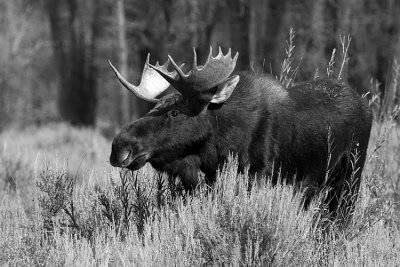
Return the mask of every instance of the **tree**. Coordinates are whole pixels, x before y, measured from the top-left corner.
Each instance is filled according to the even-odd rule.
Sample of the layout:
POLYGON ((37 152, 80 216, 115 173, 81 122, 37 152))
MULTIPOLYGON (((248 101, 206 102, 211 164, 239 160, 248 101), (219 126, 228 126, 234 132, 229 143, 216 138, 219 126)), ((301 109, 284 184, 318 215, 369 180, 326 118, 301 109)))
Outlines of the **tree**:
POLYGON ((250 61, 255 64, 265 59, 265 52, 263 46, 268 41, 267 30, 270 25, 267 24, 268 8, 269 0, 249 0, 250 7, 249 36, 249 53, 250 61))
POLYGON ((283 32, 286 37, 288 30, 294 25, 286 25, 287 27, 283 27, 285 21, 284 20, 287 9, 288 4, 286 0, 269 0, 268 3, 267 11, 265 15, 263 15, 267 17, 266 22, 266 30, 264 42, 261 44, 263 48, 263 54, 267 61, 271 60, 272 70, 279 70, 282 60, 279 56, 279 50, 282 49, 283 51, 284 44, 280 38, 279 39, 279 34, 283 32))
POLYGON ((101 22, 101 13, 102 1, 93 0, 89 1, 68 0, 60 1, 46 0, 46 4, 47 12, 50 23, 50 32, 51 32, 54 57, 60 81, 60 88, 58 100, 59 111, 62 118, 74 125, 91 126, 95 125, 97 98, 97 86, 96 82, 97 68, 96 64, 97 50, 97 42, 100 36, 101 22))
POLYGON ((5 127, 11 124, 16 125, 25 125, 33 122, 37 123, 42 119, 41 112, 46 105, 48 101, 43 105, 41 95, 49 96, 46 93, 49 87, 47 82, 52 82, 50 77, 44 82, 40 76, 45 73, 49 76, 52 73, 47 71, 47 64, 48 53, 45 47, 46 31, 41 26, 42 9, 40 4, 21 0, 0 0, 0 111, 0 130, 5 127))
POLYGON ((278 69, 282 59, 276 59, 277 49, 281 44, 277 40, 277 36, 282 30, 282 24, 284 21, 284 16, 286 9, 286 0, 270 0, 266 1, 256 0, 233 0, 226 3, 230 10, 230 39, 233 50, 241 51, 237 69, 248 69, 250 66, 250 62, 255 62, 265 60, 271 62, 274 69, 278 69))
MULTIPOLYGON (((128 77, 128 48, 126 32, 127 31, 126 27, 125 8, 125 0, 118 0, 117 3, 118 32, 119 54, 120 72, 124 77, 128 77)), ((120 124, 125 123, 130 119, 130 102, 129 93, 126 89, 121 86, 120 95, 120 116, 119 118, 120 124)))
POLYGON ((324 13, 326 8, 326 0, 320 0, 312 2, 311 19, 311 26, 310 24, 312 36, 310 36, 311 41, 309 48, 309 55, 308 60, 310 61, 309 64, 312 64, 312 69, 315 70, 318 68, 321 70, 322 64, 326 62, 325 57, 326 59, 325 51, 326 47, 325 32, 325 17, 324 13))
POLYGON ((232 50, 240 52, 240 56, 238 60, 236 69, 240 70, 244 69, 248 69, 250 64, 249 47, 249 23, 250 17, 249 2, 247 1, 236 0, 232 1, 228 1, 227 5, 230 9, 230 22, 229 20, 230 28, 230 39, 232 50))
POLYGON ((212 45, 212 36, 214 32, 215 26, 219 23, 221 15, 222 5, 219 1, 207 0, 203 1, 192 0, 185 2, 187 6, 189 33, 190 31, 190 44, 192 47, 196 47, 196 52, 199 59, 205 59, 208 55, 210 45, 212 45))

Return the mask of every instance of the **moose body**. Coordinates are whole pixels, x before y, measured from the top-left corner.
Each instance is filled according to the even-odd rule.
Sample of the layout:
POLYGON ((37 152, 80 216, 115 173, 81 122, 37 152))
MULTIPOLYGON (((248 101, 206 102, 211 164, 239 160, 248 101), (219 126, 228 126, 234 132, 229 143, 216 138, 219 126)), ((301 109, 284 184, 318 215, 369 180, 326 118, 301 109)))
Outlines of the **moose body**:
MULTIPOLYGON (((304 188, 307 202, 324 186, 332 187, 331 196, 340 196, 348 184, 352 184, 351 191, 357 194, 362 170, 365 161, 372 120, 371 113, 365 101, 353 90, 340 82, 332 80, 319 80, 302 83, 287 89, 271 76, 262 73, 242 72, 230 76, 233 69, 216 84, 195 86, 187 82, 182 85, 189 87, 199 87, 188 91, 184 90, 175 77, 184 75, 177 65, 173 63, 178 74, 167 72, 167 65, 152 67, 179 91, 165 96, 159 100, 151 111, 143 117, 130 124, 126 125, 114 139, 110 161, 113 166, 126 167, 133 170, 140 169, 147 161, 158 171, 166 172, 173 177, 180 177, 185 188, 191 190, 199 183, 198 176, 200 171, 205 174, 206 181, 210 184, 215 181, 218 168, 225 163, 231 153, 238 155, 239 172, 248 167, 251 177, 270 177, 275 180, 278 173, 304 188), (354 165, 350 164, 353 156, 354 165), (327 170, 330 175, 327 181, 327 170)), ((329 205, 333 212, 338 208, 339 202, 330 198, 329 205)), ((227 59, 221 52, 216 58, 211 57, 211 52, 204 69, 209 61, 227 59)), ((119 76, 122 83, 126 82, 119 76)), ((225 76, 217 73, 216 76, 225 76)))

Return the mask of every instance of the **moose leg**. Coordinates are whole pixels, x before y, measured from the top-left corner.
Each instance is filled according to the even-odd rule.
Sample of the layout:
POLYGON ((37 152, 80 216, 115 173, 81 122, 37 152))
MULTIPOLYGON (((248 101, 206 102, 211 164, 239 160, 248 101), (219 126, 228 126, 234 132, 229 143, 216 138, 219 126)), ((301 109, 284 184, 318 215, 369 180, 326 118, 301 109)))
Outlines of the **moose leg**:
POLYGON ((195 189, 199 182, 199 169, 195 168, 193 168, 190 166, 186 166, 184 170, 182 170, 182 173, 180 177, 181 177, 183 186, 184 186, 185 190, 190 191, 190 192, 195 189))
POLYGON ((327 202, 331 216, 339 225, 344 227, 348 224, 352 217, 358 194, 361 180, 361 172, 365 162, 366 154, 365 152, 361 153, 352 153, 354 154, 347 153, 343 155, 339 163, 334 169, 330 178, 329 186, 332 188, 328 194, 327 202))
POLYGON ((205 180, 206 184, 210 187, 215 183, 217 174, 217 171, 213 169, 207 168, 201 168, 201 170, 204 174, 205 176, 205 180))
POLYGON ((193 169, 189 166, 187 166, 183 169, 182 169, 179 175, 179 176, 181 179, 182 184, 185 190, 190 193, 196 188, 199 182, 198 171, 198 169, 193 169))
POLYGON ((339 203, 343 200, 341 195, 344 193, 343 187, 346 186, 345 183, 347 177, 351 171, 349 168, 349 161, 347 155, 343 155, 342 157, 335 167, 334 167, 329 175, 329 179, 326 184, 329 189, 324 203, 328 209, 330 216, 330 220, 337 220, 339 213, 339 203))
POLYGON ((274 177, 273 179, 274 174, 272 172, 272 165, 270 164, 265 160, 266 161, 261 162, 258 164, 251 164, 248 172, 249 178, 249 184, 248 189, 250 190, 254 184, 255 185, 256 185, 264 179, 272 179, 273 184, 274 182, 274 177))
POLYGON ((319 189, 318 176, 315 174, 309 174, 305 176, 304 180, 300 182, 300 189, 303 193, 303 197, 304 209, 308 209, 310 203, 313 197, 318 193, 319 189))
POLYGON ((361 174, 365 161, 366 153, 357 153, 353 152, 351 155, 349 154, 346 162, 342 162, 345 172, 342 178, 344 180, 340 190, 336 187, 336 191, 341 193, 335 193, 340 196, 337 204, 336 211, 336 220, 343 226, 347 226, 351 219, 353 215, 355 207, 356 202, 358 197, 359 189, 361 181, 361 174))
POLYGON ((161 171, 166 171, 169 176, 169 185, 171 192, 172 196, 182 195, 184 190, 189 193, 196 188, 199 182, 199 176, 198 176, 200 169, 200 162, 198 158, 194 156, 189 156, 182 159, 176 160, 168 164, 162 165, 157 165, 153 163, 151 164, 156 170, 161 171), (181 185, 177 183, 177 181, 181 181, 181 185))
POLYGON ((181 160, 175 162, 175 167, 174 174, 175 176, 179 176, 181 179, 182 184, 185 190, 190 192, 195 189, 199 182, 200 161, 199 161, 198 157, 192 156, 188 156, 181 160))

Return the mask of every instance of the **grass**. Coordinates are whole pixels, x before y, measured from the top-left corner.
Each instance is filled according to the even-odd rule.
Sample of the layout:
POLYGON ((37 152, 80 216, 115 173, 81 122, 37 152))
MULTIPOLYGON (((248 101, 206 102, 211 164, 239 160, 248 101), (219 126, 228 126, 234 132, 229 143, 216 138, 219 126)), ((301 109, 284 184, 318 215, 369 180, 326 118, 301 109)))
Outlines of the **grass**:
MULTIPOLYGON (((167 177, 156 173, 148 166, 138 172, 133 173, 110 169, 94 182, 86 183, 81 180, 93 179, 93 172, 82 172, 77 180, 76 170, 72 171, 65 165, 50 161, 45 164, 31 164, 38 157, 33 153, 21 153, 12 155, 3 152, 1 156, 2 168, 10 169, 15 181, 12 187, 3 172, 0 200, 0 265, 87 266, 161 266, 198 266, 202 265, 265 266, 398 266, 400 262, 400 187, 400 164, 396 158, 400 151, 400 130, 390 121, 374 125, 369 150, 369 159, 364 170, 361 192, 352 223, 345 231, 322 231, 316 222, 320 213, 316 202, 307 211, 301 210, 301 195, 295 192, 292 186, 280 184, 274 187, 266 181, 248 192, 248 176, 237 173, 237 164, 234 158, 221 170, 214 188, 201 187, 194 196, 173 197, 167 177), (25 194, 29 187, 33 194, 25 194)), ((40 148, 59 157, 69 156, 73 166, 84 169, 108 166, 105 161, 88 161, 81 164, 82 142, 90 141, 102 146, 96 146, 93 158, 100 159, 103 152, 109 149, 109 144, 93 131, 72 129, 64 125, 54 125, 41 129, 32 128, 22 132, 7 132, 2 135, 13 138, 24 152, 40 148)))
POLYGON ((45 127, 31 127, 21 131, 17 129, 11 129, 0 134, 0 196, 4 195, 7 191, 16 192, 22 196, 24 202, 31 202, 34 193, 36 172, 51 164, 57 169, 63 168, 68 170, 69 174, 74 176, 81 182, 95 182, 104 177, 105 173, 109 171, 110 167, 107 163, 110 149, 109 141, 102 137, 98 132, 87 129, 75 129, 64 124, 52 124, 45 127))

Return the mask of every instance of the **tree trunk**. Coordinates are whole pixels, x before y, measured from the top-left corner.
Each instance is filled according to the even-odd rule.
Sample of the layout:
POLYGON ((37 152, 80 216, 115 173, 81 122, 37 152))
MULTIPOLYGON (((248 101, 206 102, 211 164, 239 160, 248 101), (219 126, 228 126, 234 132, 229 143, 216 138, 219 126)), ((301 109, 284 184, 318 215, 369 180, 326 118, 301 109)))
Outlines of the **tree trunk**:
MULTIPOLYGON (((263 54, 265 57, 267 62, 271 62, 272 70, 279 70, 282 62, 282 58, 280 57, 277 49, 283 49, 284 44, 280 42, 279 33, 284 32, 282 29, 282 24, 284 20, 286 9, 286 0, 268 0, 268 12, 266 15, 266 31, 265 35, 266 37, 262 45, 263 47, 263 54)), ((287 36, 287 33, 284 35, 287 36)))
MULTIPOLYGON (((122 75, 128 78, 128 54, 126 29, 125 5, 124 0, 118 0, 117 3, 118 32, 119 48, 119 62, 120 64, 119 69, 122 75)), ((130 117, 130 92, 125 88, 121 85, 120 96, 120 113, 119 119, 121 125, 129 121, 130 117)))
POLYGON ((73 125, 82 126, 94 126, 96 117, 97 95, 96 91, 97 87, 96 80, 97 68, 95 64, 95 59, 97 55, 97 47, 96 43, 100 33, 100 8, 101 4, 97 1, 93 1, 91 23, 89 28, 85 28, 82 13, 86 15, 91 12, 83 12, 79 10, 79 5, 77 0, 69 0, 66 2, 47 0, 46 2, 47 12, 49 17, 53 48, 55 60, 60 78, 60 88, 58 100, 59 111, 62 118, 73 125))
MULTIPOLYGON (((337 12, 337 24, 338 22, 337 29, 337 35, 346 35, 351 33, 351 25, 352 27, 351 15, 353 11, 353 7, 357 1, 351 0, 340 0, 338 1, 337 12)), ((338 45, 336 46, 340 47, 340 42, 338 39, 338 45)))
POLYGON ((321 66, 322 67, 321 63, 325 62, 325 59, 329 60, 330 56, 326 57, 325 54, 325 49, 326 45, 325 38, 325 19, 324 12, 326 5, 325 0, 319 0, 313 2, 312 8, 311 21, 311 34, 310 38, 311 40, 309 50, 309 62, 311 66, 312 64, 312 69, 315 70, 319 67, 322 72, 321 66))
POLYGON ((250 6, 249 33, 249 57, 251 62, 256 65, 255 68, 258 68, 259 62, 264 62, 265 56, 263 46, 268 41, 267 32, 267 17, 269 0, 250 0, 250 6))
POLYGON ((214 29, 217 23, 219 18, 219 14, 220 6, 218 2, 214 1, 206 1, 200 2, 196 0, 192 0, 187 2, 188 8, 191 12, 188 14, 190 22, 189 25, 190 30, 191 38, 190 37, 191 46, 196 48, 197 56, 199 60, 199 64, 205 60, 209 52, 209 48, 212 44, 211 40, 214 29))
POLYGON ((249 69, 250 65, 249 48, 249 23, 250 17, 249 6, 248 2, 243 2, 239 0, 229 1, 228 5, 230 8, 230 39, 232 47, 233 53, 239 52, 240 56, 237 62, 236 69, 239 70, 249 69))
POLYGON ((8 116, 6 106, 6 100, 7 96, 6 94, 7 86, 5 78, 5 74, 3 78, 3 72, 0 72, 0 133, 4 129, 8 122, 8 116))

